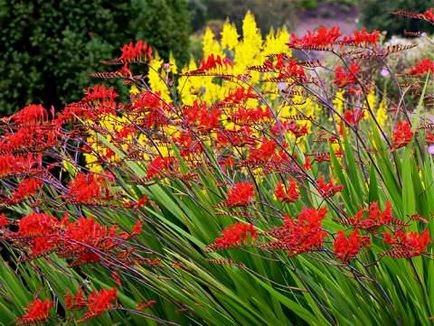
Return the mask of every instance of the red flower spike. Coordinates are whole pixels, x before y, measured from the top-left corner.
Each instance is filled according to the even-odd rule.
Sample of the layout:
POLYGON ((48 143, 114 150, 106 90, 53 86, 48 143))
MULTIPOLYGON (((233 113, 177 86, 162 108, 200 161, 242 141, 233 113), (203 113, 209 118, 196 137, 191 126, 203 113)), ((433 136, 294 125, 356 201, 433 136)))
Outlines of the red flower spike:
POLYGON ((429 144, 434 144, 434 133, 427 133, 426 138, 426 142, 429 144))
POLYGON ((434 74, 434 61, 428 58, 426 58, 416 63, 416 65, 410 70, 409 74, 412 75, 416 76, 420 75, 424 75, 428 73, 434 74))
POLYGON ((251 203, 255 194, 254 191, 254 187, 252 183, 248 182, 241 182, 236 184, 229 190, 227 199, 225 202, 226 206, 230 207, 234 207, 245 206, 251 203))
POLYGON ((411 129, 411 127, 408 121, 399 121, 393 131, 392 139, 393 145, 392 144, 393 149, 397 149, 405 146, 409 143, 410 143, 414 135, 411 129))
POLYGON ((122 52, 121 56, 119 57, 119 61, 124 63, 129 62, 134 62, 138 61, 139 62, 148 60, 152 60, 152 49, 145 41, 139 40, 134 44, 131 42, 123 46, 121 50, 122 52))
POLYGON ((3 213, 1 214, 0 215, 0 229, 3 228, 7 227, 10 223, 5 214, 3 213))
POLYGON ((45 236, 49 235, 54 232, 57 228, 58 224, 58 220, 50 214, 32 212, 19 220, 18 224, 19 228, 18 235, 21 236, 45 236))
POLYGON ((329 31, 325 26, 321 26, 313 32, 310 31, 305 35, 301 38, 299 38, 294 34, 291 35, 291 40, 289 44, 290 47, 299 48, 321 48, 329 46, 334 45, 337 40, 341 35, 340 27, 335 26, 331 27, 329 31))
POLYGON ((67 310, 78 310, 83 308, 87 305, 85 297, 83 295, 82 289, 80 288, 76 295, 72 296, 69 291, 66 293, 65 304, 67 310))
POLYGON ((321 249, 323 242, 327 235, 327 234, 322 228, 322 220, 326 217, 327 209, 324 207, 319 209, 303 207, 301 212, 297 218, 293 219, 286 215, 284 225, 273 229, 267 232, 268 234, 277 239, 260 246, 264 249, 269 250, 284 250, 289 251, 289 255, 292 256, 296 255, 321 249))
POLYGON ((434 8, 429 8, 429 9, 425 11, 422 15, 423 19, 429 22, 434 23, 434 8))
POLYGON ((25 308, 26 312, 24 315, 17 320, 17 324, 20 325, 33 324, 46 322, 49 317, 50 310, 54 305, 52 301, 48 300, 43 301, 37 298, 32 302, 25 308))
POLYGON ((344 263, 348 263, 347 262, 358 254, 362 248, 368 246, 370 242, 370 237, 366 236, 359 235, 360 232, 358 228, 350 233, 347 239, 344 231, 338 231, 336 237, 334 241, 334 250, 336 258, 344 263))
POLYGON ((117 298, 117 288, 111 289, 104 289, 100 291, 93 291, 88 297, 87 301, 87 305, 88 311, 84 314, 82 319, 78 322, 82 322, 100 315, 108 310, 113 308, 116 302, 117 298))
POLYGON ((176 169, 177 164, 178 164, 177 160, 173 157, 164 157, 158 156, 148 164, 147 171, 147 178, 151 178, 162 177, 176 169))
POLYGON ((335 185, 331 179, 331 181, 327 183, 324 181, 324 177, 320 177, 317 181, 318 189, 320 195, 324 198, 332 197, 333 196, 337 193, 343 190, 344 186, 342 185, 335 185))
POLYGON ((94 174, 87 174, 79 173, 75 178, 69 182, 68 187, 69 189, 66 197, 73 202, 80 203, 95 203, 99 201, 107 200, 111 199, 111 195, 109 191, 107 183, 104 177, 100 175, 94 174))
POLYGON ((11 116, 10 120, 18 125, 34 125, 42 123, 48 119, 48 113, 46 109, 41 105, 30 104, 11 116))
POLYGON ((428 245, 432 242, 432 238, 430 236, 429 230, 427 229, 421 233, 415 232, 405 232, 398 230, 392 235, 388 233, 385 233, 383 238, 384 242, 392 246, 392 249, 387 251, 382 254, 388 256, 395 258, 409 258, 421 255, 427 252, 428 245))
POLYGON ((345 111, 344 115, 344 119, 349 125, 354 126, 358 126, 358 125, 360 121, 364 116, 364 111, 357 108, 351 111, 345 111))
POLYGON ((268 140, 268 141, 264 139, 261 145, 257 148, 250 148, 249 151, 249 160, 253 162, 257 162, 257 163, 270 161, 276 153, 277 143, 273 140, 268 140))
POLYGON ((282 202, 296 202, 299 198, 299 194, 298 185, 296 181, 292 179, 289 181, 289 185, 285 188, 282 182, 279 182, 276 188, 275 194, 278 200, 282 202))
POLYGON ((237 222, 225 228, 222 232, 222 237, 215 239, 214 243, 208 246, 207 249, 212 251, 222 249, 227 249, 237 247, 243 245, 248 245, 249 239, 253 242, 256 240, 257 234, 255 227, 253 225, 240 222, 237 222))
POLYGON ((354 31, 353 35, 351 36, 344 36, 342 43, 343 45, 350 44, 348 45, 365 46, 372 45, 376 48, 378 41, 380 32, 378 30, 374 30, 372 33, 368 33, 364 27, 362 30, 358 31, 354 31))
POLYGON ((19 203, 19 202, 28 197, 33 195, 41 188, 42 184, 42 180, 38 179, 31 178, 29 179, 25 179, 19 184, 10 201, 11 204, 19 203))
POLYGON ((139 220, 138 220, 133 227, 131 233, 130 232, 130 237, 133 237, 140 234, 142 230, 142 222, 139 220))
POLYGON ((349 65, 349 70, 345 70, 342 66, 337 66, 335 70, 335 78, 334 82, 339 88, 343 88, 349 85, 354 85, 357 81, 357 77, 360 72, 360 67, 355 63, 351 63, 350 67, 349 65))
POLYGON ((101 85, 94 85, 93 87, 89 87, 86 92, 83 101, 89 102, 96 101, 109 100, 114 101, 118 96, 113 86, 108 88, 103 84, 99 84, 101 85))
POLYGON ((347 219, 344 224, 349 224, 353 227, 370 231, 370 230, 374 230, 381 226, 388 225, 396 224, 396 220, 392 217, 392 211, 390 202, 386 202, 386 206, 384 211, 380 211, 379 206, 377 202, 372 202, 368 209, 363 208, 359 210, 355 216, 347 219), (368 216, 364 216, 364 212, 368 212, 368 216))

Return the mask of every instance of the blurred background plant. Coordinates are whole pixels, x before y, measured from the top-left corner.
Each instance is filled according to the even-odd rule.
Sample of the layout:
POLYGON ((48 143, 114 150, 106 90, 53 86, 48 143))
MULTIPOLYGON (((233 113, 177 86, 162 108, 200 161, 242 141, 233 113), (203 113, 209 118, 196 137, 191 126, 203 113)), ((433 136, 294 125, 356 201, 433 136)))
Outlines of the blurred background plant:
POLYGON ((0 64, 0 72, 3 77, 0 83, 0 115, 10 114, 29 103, 40 103, 48 107, 54 106, 58 111, 66 103, 79 99, 83 88, 89 85, 88 74, 98 69, 100 60, 117 55, 121 44, 140 39, 146 40, 159 54, 162 59, 168 60, 171 52, 179 67, 189 61, 190 55, 197 59, 202 57, 201 40, 207 26, 213 31, 218 42, 225 19, 230 18, 240 33, 242 19, 248 10, 253 14, 263 37, 273 28, 285 26, 289 32, 304 33, 307 27, 314 28, 319 25, 331 26, 338 23, 344 32, 352 32, 358 25, 387 32, 387 36, 403 35, 404 31, 416 31, 422 29, 432 33, 433 27, 421 21, 395 17, 390 13, 398 9, 424 11, 432 4, 430 0, 400 1, 388 0, 380 2, 372 0, 363 1, 355 0, 145 0, 127 0, 114 2, 105 0, 88 1, 54 0, 13 1, 0 0, 0 47, 3 58, 0 64))
POLYGON ((183 63, 188 57, 190 27, 186 0, 145 0, 115 1, 97 0, 93 1, 75 0, 46 1, 38 0, 30 1, 0 0, 0 34, 2 59, 0 63, 0 114, 4 115, 15 111, 29 103, 41 103, 48 107, 52 105, 59 109, 65 103, 80 99, 83 88, 89 84, 88 79, 89 73, 96 70, 100 61, 117 53, 121 44, 143 38, 158 51, 161 57, 168 60, 170 52, 183 63))

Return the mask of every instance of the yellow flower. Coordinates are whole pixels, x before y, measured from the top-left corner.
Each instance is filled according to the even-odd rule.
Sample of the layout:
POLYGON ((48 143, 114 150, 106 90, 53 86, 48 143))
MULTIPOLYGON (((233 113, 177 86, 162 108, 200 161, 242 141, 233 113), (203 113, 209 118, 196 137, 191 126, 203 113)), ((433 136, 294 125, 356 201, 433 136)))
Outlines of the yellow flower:
POLYGON ((206 58, 212 54, 222 56, 222 55, 219 43, 215 40, 215 36, 212 30, 208 27, 207 27, 204 34, 203 39, 203 54, 204 58, 206 58))
MULTIPOLYGON (((257 26, 253 15, 248 11, 243 21, 242 29, 243 37, 242 41, 238 43, 234 50, 235 53, 234 58, 235 56, 234 64, 235 62, 234 73, 239 74, 244 73, 246 68, 249 66, 255 65, 262 64, 262 58, 259 58, 262 48, 262 37, 257 26)), ((259 74, 254 72, 253 71, 252 76, 254 81, 257 81, 259 74)))
POLYGON ((226 20, 223 26, 221 34, 221 47, 224 49, 232 50, 237 46, 238 42, 238 38, 239 36, 237 32, 236 26, 228 20, 226 20))
POLYGON ((345 99, 344 98, 344 91, 342 90, 340 90, 336 92, 336 95, 334 99, 333 100, 333 104, 335 108, 338 112, 342 114, 344 110, 345 99))
POLYGON ((160 93, 160 97, 167 102, 171 102, 170 91, 167 86, 165 78, 167 77, 163 69, 161 69, 163 64, 163 60, 158 57, 158 55, 151 60, 149 64, 149 68, 148 77, 150 86, 153 92, 160 93))
POLYGON ((381 127, 384 127, 387 120, 387 112, 386 97, 383 97, 383 98, 378 107, 376 114, 376 118, 378 122, 381 127))
POLYGON ((285 53, 289 55, 291 54, 290 50, 287 44, 289 40, 289 34, 285 26, 277 30, 276 33, 272 28, 266 37, 264 45, 263 53, 262 53, 264 57, 271 54, 281 53, 285 53))

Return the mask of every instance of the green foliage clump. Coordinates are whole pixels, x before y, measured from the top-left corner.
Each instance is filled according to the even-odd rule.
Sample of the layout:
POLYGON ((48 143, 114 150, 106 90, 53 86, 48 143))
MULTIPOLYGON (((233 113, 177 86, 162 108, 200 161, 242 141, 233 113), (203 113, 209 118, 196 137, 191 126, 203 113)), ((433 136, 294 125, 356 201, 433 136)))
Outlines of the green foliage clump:
POLYGON ((392 14, 394 11, 401 10, 411 11, 421 13, 427 10, 432 4, 432 0, 414 0, 410 1, 406 0, 388 0, 382 1, 372 0, 360 1, 361 15, 361 24, 368 29, 378 29, 382 31, 387 31, 389 37, 390 36, 398 34, 403 35, 405 31, 424 31, 430 33, 434 33, 434 27, 426 22, 415 19, 409 19, 405 17, 398 17, 392 14))
POLYGON ((119 49, 123 43, 139 39, 143 39, 156 49, 163 58, 168 59, 170 50, 181 63, 186 59, 188 47, 188 36, 190 31, 186 0, 135 0, 119 2, 104 0, 84 1, 86 0, 12 1, 0 0, 0 51, 3 57, 0 63, 0 115, 9 114, 29 103, 40 103, 48 107, 53 105, 57 108, 68 102, 79 99, 83 93, 82 89, 88 85, 88 74, 98 69, 100 61, 119 54, 119 49))

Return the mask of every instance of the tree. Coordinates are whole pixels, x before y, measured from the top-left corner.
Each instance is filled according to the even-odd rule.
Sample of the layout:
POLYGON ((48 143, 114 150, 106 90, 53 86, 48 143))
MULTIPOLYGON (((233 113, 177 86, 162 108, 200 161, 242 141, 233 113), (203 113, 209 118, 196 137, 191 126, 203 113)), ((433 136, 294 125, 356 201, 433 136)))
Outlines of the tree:
POLYGON ((146 40, 152 47, 157 48, 159 53, 164 59, 168 59, 171 52, 181 63, 185 63, 189 57, 188 50, 189 38, 191 30, 190 25, 190 19, 187 8, 187 2, 184 0, 133 0, 134 6, 142 9, 132 24, 137 28, 137 38, 146 40))
POLYGON ((124 43, 142 38, 150 43, 167 60, 171 47, 176 58, 185 59, 188 47, 189 21, 185 0, 132 0, 119 3, 107 0, 34 0, 30 1, 8 0, 0 0, 0 51, 4 57, 0 64, 0 114, 8 114, 31 102, 40 103, 48 107, 52 105, 59 107, 65 103, 79 99, 82 94, 82 89, 88 85, 88 74, 99 69, 101 60, 110 58, 119 54, 119 49, 124 43))

